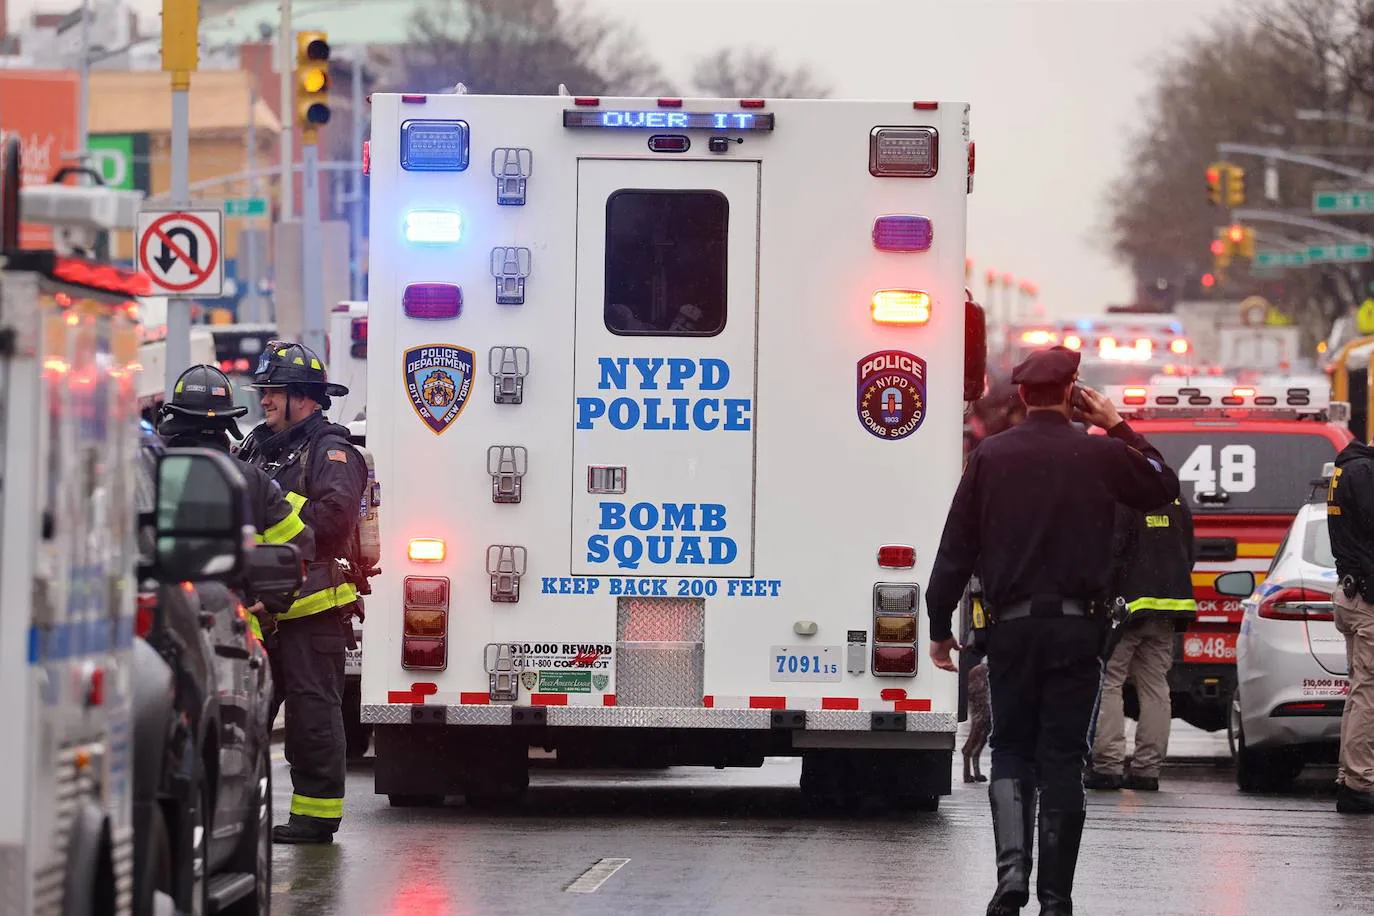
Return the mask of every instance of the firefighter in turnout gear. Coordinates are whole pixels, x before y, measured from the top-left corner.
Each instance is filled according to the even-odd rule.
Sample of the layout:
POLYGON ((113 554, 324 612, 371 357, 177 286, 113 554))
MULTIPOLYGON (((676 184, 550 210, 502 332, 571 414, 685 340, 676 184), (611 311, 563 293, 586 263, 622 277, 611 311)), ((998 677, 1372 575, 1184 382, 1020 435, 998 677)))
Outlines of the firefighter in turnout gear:
POLYGON ((1196 553, 1192 517, 1186 503, 1177 499, 1149 513, 1118 505, 1114 545, 1112 595, 1124 602, 1125 617, 1113 632, 1102 685, 1097 732, 1093 742, 1091 770, 1085 778, 1085 787, 1097 790, 1127 789, 1157 791, 1160 770, 1166 756, 1172 712, 1168 673, 1173 661, 1175 635, 1197 616, 1191 575, 1196 553), (1122 690, 1128 676, 1134 680, 1140 708, 1131 772, 1124 774, 1125 730, 1122 690))
MULTIPOLYGON (((162 418, 157 431, 166 447, 208 448, 230 453, 230 436, 237 440, 243 439, 236 420, 248 410, 235 404, 229 379, 217 367, 197 364, 181 374, 174 387, 172 400, 161 406, 162 418)), ((314 533, 302 520, 296 506, 287 500, 278 484, 262 469, 239 461, 248 486, 252 515, 259 543, 286 543, 296 546, 307 564, 314 556, 314 533)), ((259 617, 284 612, 296 597, 289 594, 257 594, 247 596, 255 611, 251 619, 251 627, 259 639, 264 639, 259 617)), ((187 487, 194 487, 194 481, 189 481, 187 487)))
POLYGON ((353 640, 351 620, 359 595, 343 564, 357 553, 359 512, 368 475, 363 458, 348 441, 346 428, 328 422, 322 411, 330 406, 330 398, 347 394, 347 387, 329 382, 321 359, 301 344, 270 341, 259 362, 252 387, 259 392, 266 419, 248 435, 238 455, 270 474, 315 533, 316 551, 296 601, 276 618, 277 630, 267 641, 276 689, 274 712, 286 703, 286 757, 291 769, 293 788, 289 822, 272 829, 275 843, 331 843, 343 815, 346 751, 341 704, 344 681, 345 650, 353 640))

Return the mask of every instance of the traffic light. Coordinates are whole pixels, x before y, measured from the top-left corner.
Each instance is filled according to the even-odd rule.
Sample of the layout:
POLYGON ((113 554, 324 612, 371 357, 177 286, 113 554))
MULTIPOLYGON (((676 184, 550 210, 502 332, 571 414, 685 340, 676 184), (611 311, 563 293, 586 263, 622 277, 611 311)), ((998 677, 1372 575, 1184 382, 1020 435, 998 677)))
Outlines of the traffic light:
POLYGON ((1223 198, 1222 188, 1224 171, 1221 164, 1214 163, 1206 169, 1206 175, 1209 205, 1220 206, 1223 198))
POLYGON ((297 117, 306 135, 305 143, 314 142, 313 135, 317 128, 329 122, 331 113, 328 102, 330 49, 326 33, 318 31, 301 31, 297 35, 296 84, 297 117))
POLYGON ((1243 227, 1243 237, 1238 250, 1240 256, 1248 260, 1253 260, 1255 256, 1255 230, 1250 227, 1243 227))
POLYGON ((1243 168, 1232 165, 1225 172, 1226 205, 1231 208, 1242 207, 1245 203, 1245 173, 1243 168))
POLYGON ((1214 268, 1217 273, 1224 271, 1231 261, 1233 250, 1233 246, 1228 229, 1218 230, 1218 237, 1211 243, 1210 250, 1214 257, 1214 268))

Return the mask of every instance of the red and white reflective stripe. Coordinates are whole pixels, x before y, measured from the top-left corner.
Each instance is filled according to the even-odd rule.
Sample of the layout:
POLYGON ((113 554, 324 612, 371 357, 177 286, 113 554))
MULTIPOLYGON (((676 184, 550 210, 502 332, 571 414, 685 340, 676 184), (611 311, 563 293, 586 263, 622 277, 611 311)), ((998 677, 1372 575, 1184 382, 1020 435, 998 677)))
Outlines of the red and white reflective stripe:
POLYGON ((924 712, 932 711, 932 701, 928 699, 909 699, 887 700, 872 698, 842 697, 731 696, 706 695, 703 699, 703 706, 707 708, 816 710, 887 711, 924 712))
MULTIPOLYGON (((889 700, 853 697, 791 697, 774 695, 727 696, 705 695, 702 704, 704 708, 731 709, 806 710, 827 711, 932 712, 932 700, 923 698, 908 698, 889 700)), ((522 705, 539 706, 616 707, 618 702, 615 694, 584 694, 530 693, 522 705)), ((388 691, 389 704, 422 705, 433 691, 423 689, 428 685, 414 685, 422 689, 388 691)), ((486 691, 465 691, 458 694, 457 703, 443 704, 444 697, 435 697, 439 705, 482 706, 494 705, 486 691)))

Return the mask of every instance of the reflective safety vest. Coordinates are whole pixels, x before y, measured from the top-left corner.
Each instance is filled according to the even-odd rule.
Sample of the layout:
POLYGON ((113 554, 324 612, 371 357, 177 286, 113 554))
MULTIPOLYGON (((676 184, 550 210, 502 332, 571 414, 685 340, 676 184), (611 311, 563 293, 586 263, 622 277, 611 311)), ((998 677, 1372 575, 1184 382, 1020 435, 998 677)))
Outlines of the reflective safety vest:
POLYGON ((1360 335, 1374 335, 1374 296, 1365 299, 1357 311, 1356 318, 1357 329, 1360 335))

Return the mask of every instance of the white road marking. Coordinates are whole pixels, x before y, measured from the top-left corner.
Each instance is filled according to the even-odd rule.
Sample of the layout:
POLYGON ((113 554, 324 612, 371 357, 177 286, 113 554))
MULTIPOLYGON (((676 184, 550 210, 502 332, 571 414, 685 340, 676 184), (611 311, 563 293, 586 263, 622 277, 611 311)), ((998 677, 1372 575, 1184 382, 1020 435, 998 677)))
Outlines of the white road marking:
POLYGON ((621 868, 629 862, 630 858, 602 858, 583 873, 566 888, 564 892, 575 893, 594 893, 621 868))

